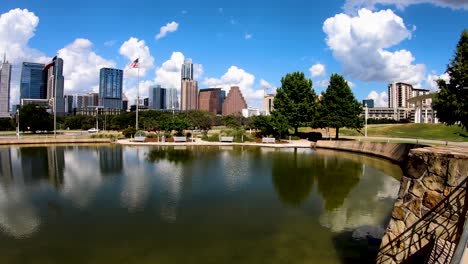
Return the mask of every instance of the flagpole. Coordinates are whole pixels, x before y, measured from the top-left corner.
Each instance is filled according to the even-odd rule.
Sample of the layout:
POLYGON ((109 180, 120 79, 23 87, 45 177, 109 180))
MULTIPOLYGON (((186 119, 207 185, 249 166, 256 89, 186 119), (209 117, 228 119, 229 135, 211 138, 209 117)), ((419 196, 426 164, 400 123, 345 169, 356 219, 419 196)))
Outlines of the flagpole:
POLYGON ((56 138, 56 110, 57 90, 56 92, 57 88, 57 63, 58 59, 56 59, 54 63, 55 72, 54 75, 55 75, 54 78, 54 101, 53 99, 54 105, 53 104, 54 111, 54 138, 56 138))
POLYGON ((138 117, 139 101, 139 65, 137 65, 137 95, 136 112, 136 130, 138 130, 138 117))

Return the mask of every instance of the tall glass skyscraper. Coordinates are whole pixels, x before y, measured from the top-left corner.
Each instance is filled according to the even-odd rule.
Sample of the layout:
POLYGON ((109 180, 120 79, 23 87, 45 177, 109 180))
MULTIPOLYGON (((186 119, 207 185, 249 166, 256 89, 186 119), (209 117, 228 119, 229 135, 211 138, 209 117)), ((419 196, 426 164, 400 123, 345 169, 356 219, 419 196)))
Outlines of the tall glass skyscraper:
POLYGON ((123 75, 123 71, 119 69, 107 68, 101 68, 100 71, 99 94, 99 105, 107 109, 117 109, 122 110, 122 95, 123 75))
POLYGON ((10 98, 10 94, 11 72, 11 64, 7 62, 5 58, 3 62, 0 66, 0 117, 10 117, 10 102, 9 104, 10 98))
POLYGON ((65 115, 64 87, 63 64, 63 59, 56 57, 54 57, 50 63, 45 66, 44 71, 46 75, 47 86, 46 93, 46 98, 53 102, 51 99, 56 99, 56 111, 58 115, 65 115))
POLYGON ((166 89, 161 87, 160 85, 156 85, 154 86, 149 88, 149 109, 159 110, 164 109, 166 109, 166 89))
POLYGON ((22 65, 20 85, 20 102, 22 98, 23 99, 46 99, 46 90, 45 79, 43 70, 45 66, 45 64, 27 62, 23 62, 22 65))
POLYGON ((193 80, 193 67, 192 60, 188 58, 189 59, 185 59, 183 65, 182 64, 181 75, 181 79, 184 80, 193 80))

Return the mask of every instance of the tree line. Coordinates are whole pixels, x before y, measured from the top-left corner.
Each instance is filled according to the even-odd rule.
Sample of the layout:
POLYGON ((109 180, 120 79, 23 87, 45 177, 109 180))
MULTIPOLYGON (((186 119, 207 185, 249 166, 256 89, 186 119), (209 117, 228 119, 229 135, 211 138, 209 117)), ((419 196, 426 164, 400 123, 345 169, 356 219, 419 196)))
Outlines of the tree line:
MULTIPOLYGON (((205 133, 214 126, 224 126, 235 129, 254 129, 258 131, 258 136, 270 136, 281 138, 291 134, 290 129, 297 136, 299 127, 309 127, 316 128, 331 127, 336 129, 336 139, 340 127, 361 128, 364 120, 359 116, 362 110, 361 104, 356 100, 344 78, 336 74, 331 75, 330 84, 326 90, 321 96, 317 96, 312 86, 312 80, 306 79, 303 72, 295 72, 286 75, 281 81, 281 87, 277 89, 277 94, 273 102, 274 108, 270 116, 257 116, 246 118, 239 115, 217 116, 206 111, 196 110, 174 113, 151 110, 139 112, 138 126, 146 131, 165 132, 174 132, 180 135, 186 130, 199 130, 205 133)), ((116 115, 98 115, 98 121, 95 116, 80 115, 61 117, 57 117, 57 129, 86 130, 95 127, 98 122, 100 130, 121 130, 135 127, 135 112, 116 115)), ((45 131, 53 131, 53 116, 47 112, 45 108, 35 105, 26 105, 19 110, 19 131, 34 133, 45 131)), ((14 119, 9 122, 0 122, 1 130, 13 130, 16 126, 14 119)))

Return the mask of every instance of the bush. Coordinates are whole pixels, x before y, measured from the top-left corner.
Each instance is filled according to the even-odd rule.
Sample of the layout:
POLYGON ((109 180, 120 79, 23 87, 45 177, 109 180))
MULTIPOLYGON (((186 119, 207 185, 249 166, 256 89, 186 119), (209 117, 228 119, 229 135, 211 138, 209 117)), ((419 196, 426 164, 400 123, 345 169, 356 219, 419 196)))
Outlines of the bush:
POLYGON ((322 139, 322 135, 321 132, 299 132, 295 135, 301 139, 306 139, 310 141, 315 141, 320 140, 322 139))
POLYGON ((125 137, 126 138, 130 138, 136 133, 136 129, 134 127, 128 126, 127 128, 122 131, 122 133, 125 137))
POLYGON ((209 134, 205 136, 202 137, 202 140, 210 142, 219 142, 219 134, 217 133, 213 133, 215 134, 209 134))

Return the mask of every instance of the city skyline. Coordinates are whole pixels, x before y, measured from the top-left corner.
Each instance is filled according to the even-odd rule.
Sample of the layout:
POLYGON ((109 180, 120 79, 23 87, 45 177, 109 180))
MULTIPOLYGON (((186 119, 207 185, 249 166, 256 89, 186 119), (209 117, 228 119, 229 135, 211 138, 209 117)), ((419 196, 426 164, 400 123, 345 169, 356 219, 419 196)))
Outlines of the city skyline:
POLYGON ((261 108, 262 88, 270 88, 269 93, 281 85, 280 80, 288 72, 301 71, 314 81, 314 88, 318 94, 324 90, 331 73, 341 74, 348 80, 358 100, 373 98, 377 105, 388 105, 387 84, 394 82, 404 82, 433 91, 436 87, 433 79, 444 77, 445 67, 452 57, 456 44, 468 18, 468 2, 455 3, 439 0, 372 1, 358 0, 335 1, 331 3, 308 3, 311 1, 281 2, 231 2, 207 1, 201 5, 187 1, 173 3, 141 1, 137 4, 124 2, 112 5, 105 1, 97 3, 84 1, 78 9, 69 3, 54 1, 47 4, 19 0, 3 2, 0 8, 0 53, 5 52, 12 65, 11 104, 19 103, 19 76, 22 62, 46 63, 56 55, 64 59, 65 94, 85 94, 99 91, 99 69, 104 67, 124 69, 123 93, 133 102, 136 97, 137 70, 127 67, 136 58, 140 58, 140 96, 147 97, 148 88, 153 85, 180 89, 181 68, 185 59, 193 58, 193 77, 200 89, 220 87, 228 92, 231 86, 239 86, 249 106, 261 108), (114 30, 109 29, 108 24, 113 24, 114 30), (109 10, 104 16, 102 10, 109 10))

